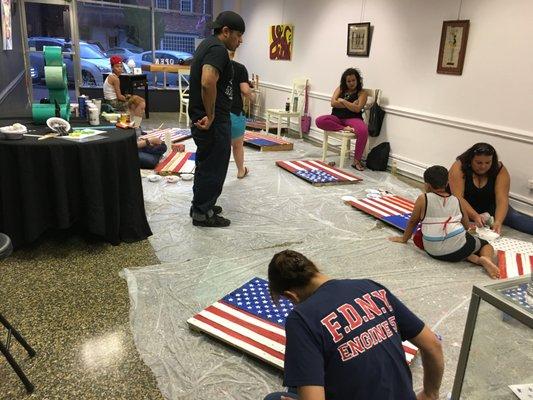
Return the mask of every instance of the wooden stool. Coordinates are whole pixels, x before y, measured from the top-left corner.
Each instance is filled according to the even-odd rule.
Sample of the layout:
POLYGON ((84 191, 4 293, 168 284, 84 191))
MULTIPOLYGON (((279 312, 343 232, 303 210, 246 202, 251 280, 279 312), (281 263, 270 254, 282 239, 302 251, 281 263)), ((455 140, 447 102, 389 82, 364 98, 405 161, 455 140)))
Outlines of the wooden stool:
POLYGON ((327 153, 328 147, 328 138, 333 137, 341 140, 341 146, 339 167, 343 169, 344 163, 344 159, 345 161, 347 151, 349 151, 350 147, 350 141, 356 138, 356 134, 352 132, 342 131, 330 131, 324 130, 323 135, 324 135, 323 144, 323 148, 322 161, 325 161, 327 153))

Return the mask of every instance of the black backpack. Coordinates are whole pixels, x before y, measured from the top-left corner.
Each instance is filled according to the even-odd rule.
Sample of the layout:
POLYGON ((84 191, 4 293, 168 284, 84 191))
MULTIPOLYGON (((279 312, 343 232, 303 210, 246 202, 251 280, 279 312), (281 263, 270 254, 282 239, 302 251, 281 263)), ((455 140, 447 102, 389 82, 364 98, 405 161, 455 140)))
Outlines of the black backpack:
POLYGON ((367 168, 377 171, 385 171, 387 168, 390 150, 390 146, 389 142, 383 142, 372 149, 369 153, 366 160, 366 164, 367 168))
POLYGON ((368 129, 370 137, 375 137, 379 136, 381 128, 385 114, 385 111, 380 107, 378 103, 380 91, 377 89, 375 94, 376 98, 374 103, 371 107, 369 111, 369 116, 368 129))

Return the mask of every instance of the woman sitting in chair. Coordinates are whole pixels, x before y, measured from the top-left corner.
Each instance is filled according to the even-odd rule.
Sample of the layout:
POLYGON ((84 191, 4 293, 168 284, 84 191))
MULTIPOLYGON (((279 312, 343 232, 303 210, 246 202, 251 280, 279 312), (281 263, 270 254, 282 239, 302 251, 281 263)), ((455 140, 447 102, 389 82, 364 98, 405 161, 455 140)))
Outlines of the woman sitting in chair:
POLYGON ((360 171, 364 170, 361 160, 366 144, 368 137, 368 128, 362 117, 362 111, 367 101, 367 94, 363 87, 363 83, 362 78, 358 70, 354 68, 349 68, 341 75, 340 86, 336 88, 331 99, 332 112, 331 115, 325 115, 317 117, 316 122, 316 126, 321 129, 331 131, 345 131, 355 133, 357 139, 356 142, 354 156, 354 163, 352 167, 360 171))
POLYGON ((119 77, 123 71, 123 67, 122 58, 119 56, 112 56, 110 59, 112 69, 112 73, 107 77, 103 84, 104 102, 110 105, 117 111, 129 111, 135 126, 139 128, 145 111, 145 102, 142 97, 135 95, 122 95, 120 87, 120 81, 119 77))

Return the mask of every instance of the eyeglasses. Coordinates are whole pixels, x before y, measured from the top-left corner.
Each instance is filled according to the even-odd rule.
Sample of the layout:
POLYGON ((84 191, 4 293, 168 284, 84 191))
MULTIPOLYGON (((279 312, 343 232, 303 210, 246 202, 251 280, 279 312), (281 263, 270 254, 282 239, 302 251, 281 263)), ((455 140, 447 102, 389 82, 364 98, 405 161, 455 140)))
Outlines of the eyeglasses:
POLYGON ((474 154, 493 155, 495 154, 495 150, 490 146, 486 145, 480 145, 480 146, 474 149, 473 152, 474 154))

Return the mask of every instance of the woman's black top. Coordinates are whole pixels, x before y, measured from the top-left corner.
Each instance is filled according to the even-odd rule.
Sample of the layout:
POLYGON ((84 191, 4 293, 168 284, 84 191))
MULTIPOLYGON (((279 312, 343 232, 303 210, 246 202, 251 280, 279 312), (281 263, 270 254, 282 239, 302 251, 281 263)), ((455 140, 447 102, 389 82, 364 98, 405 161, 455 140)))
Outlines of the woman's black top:
MULTIPOLYGON (((479 214, 487 212, 494 217, 496 206, 495 185, 497 174, 494 176, 489 176, 487 182, 483 187, 479 188, 474 184, 472 168, 468 168, 465 174, 465 179, 464 198, 474 209, 479 214)), ((500 164, 499 172, 504 164, 500 164)))
MULTIPOLYGON (((362 119, 362 113, 360 112, 356 113, 346 108, 336 108, 334 107, 331 114, 341 119, 346 119, 357 118, 362 119)), ((339 96, 352 103, 358 99, 358 93, 345 93, 339 96)))

